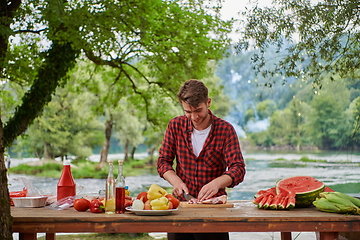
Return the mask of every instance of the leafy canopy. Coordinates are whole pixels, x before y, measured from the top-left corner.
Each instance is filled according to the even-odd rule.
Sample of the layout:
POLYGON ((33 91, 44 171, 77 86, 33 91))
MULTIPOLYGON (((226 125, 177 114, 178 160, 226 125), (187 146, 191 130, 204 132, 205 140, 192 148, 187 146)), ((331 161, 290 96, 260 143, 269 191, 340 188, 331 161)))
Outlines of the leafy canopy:
POLYGON ((274 0, 271 7, 262 7, 256 6, 244 12, 245 19, 243 23, 242 35, 236 48, 240 51, 255 47, 258 51, 251 57, 254 68, 264 76, 271 77, 278 75, 288 77, 294 76, 308 80, 314 79, 314 84, 321 87, 323 75, 328 75, 332 81, 337 73, 344 78, 359 78, 360 57, 360 37, 359 0, 341 0, 337 1, 329 0, 312 1, 308 0, 274 0), (268 60, 273 60, 274 55, 265 55, 269 49, 276 49, 276 57, 277 61, 272 67, 267 64, 268 60))
MULTIPOLYGON (((160 89, 172 95, 177 91, 181 83, 190 78, 202 79, 210 73, 207 67, 209 59, 216 61, 224 57, 224 52, 230 41, 227 35, 230 31, 232 22, 221 20, 219 16, 220 1, 205 2, 201 0, 189 1, 164 1, 160 0, 148 1, 139 0, 131 1, 104 0, 94 1, 73 0, 69 1, 45 0, 22 1, 15 0, 1 6, 0 12, 8 13, 1 23, 0 44, 0 67, 1 79, 21 84, 29 88, 22 100, 22 104, 14 107, 13 115, 5 125, 4 132, 5 146, 9 146, 16 137, 22 133, 51 99, 51 95, 57 86, 66 84, 66 74, 76 59, 87 59, 98 65, 105 65, 117 69, 117 75, 109 86, 119 84, 118 80, 127 81, 126 87, 144 101, 148 112, 150 111, 151 93, 147 89, 160 89), (137 66, 147 66, 146 72, 137 66), (149 87, 143 88, 145 82, 149 87), (41 96, 35 94, 46 93, 41 96)), ((118 99, 111 99, 115 102, 121 98, 121 93, 118 99)))

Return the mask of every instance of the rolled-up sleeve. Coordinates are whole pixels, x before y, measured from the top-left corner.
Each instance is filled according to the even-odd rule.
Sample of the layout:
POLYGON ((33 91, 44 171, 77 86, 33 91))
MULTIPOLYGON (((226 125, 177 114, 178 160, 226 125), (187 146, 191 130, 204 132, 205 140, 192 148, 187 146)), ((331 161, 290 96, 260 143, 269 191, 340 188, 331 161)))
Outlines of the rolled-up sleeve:
POLYGON ((228 137, 224 145, 224 160, 226 161, 227 167, 227 171, 223 173, 229 175, 232 179, 233 181, 231 185, 229 186, 230 188, 234 187, 243 181, 246 171, 245 167, 245 163, 241 150, 240 145, 235 129, 231 126, 228 137))

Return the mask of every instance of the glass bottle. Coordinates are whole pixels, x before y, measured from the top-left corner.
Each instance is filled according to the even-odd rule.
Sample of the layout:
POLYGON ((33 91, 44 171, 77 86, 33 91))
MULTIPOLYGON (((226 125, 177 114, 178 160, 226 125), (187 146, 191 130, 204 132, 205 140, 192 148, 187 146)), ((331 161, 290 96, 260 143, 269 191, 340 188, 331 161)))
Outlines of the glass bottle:
POLYGON ((66 160, 63 161, 63 169, 57 185, 57 200, 61 200, 62 199, 70 196, 75 197, 76 195, 76 184, 71 171, 70 161, 66 159, 66 160))
POLYGON ((125 179, 123 175, 123 163, 120 159, 118 162, 119 163, 118 168, 118 176, 116 180, 116 213, 120 214, 125 213, 125 187, 126 187, 125 183, 125 179))
POLYGON ((111 161, 109 161, 109 165, 108 176, 106 181, 105 198, 105 213, 110 214, 114 214, 115 212, 115 181, 113 173, 113 162, 111 161))

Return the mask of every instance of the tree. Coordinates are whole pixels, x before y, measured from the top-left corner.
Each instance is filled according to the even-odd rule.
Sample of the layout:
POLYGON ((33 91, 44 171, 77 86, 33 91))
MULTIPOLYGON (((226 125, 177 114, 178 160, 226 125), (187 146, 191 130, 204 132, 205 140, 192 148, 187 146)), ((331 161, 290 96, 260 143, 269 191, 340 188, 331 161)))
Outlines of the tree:
POLYGON ((350 137, 353 141, 353 145, 354 145, 359 148, 360 146, 360 102, 360 97, 358 97, 352 101, 349 107, 349 109, 347 109, 347 113, 352 121, 350 122, 354 123, 352 125, 350 137))
POLYGON ((309 118, 308 130, 315 144, 324 149, 331 149, 339 147, 343 144, 343 136, 350 136, 343 132, 349 123, 346 119, 345 111, 350 103, 349 99, 350 95, 349 91, 344 84, 329 81, 317 95, 316 94, 310 104, 312 108, 309 118), (335 90, 337 94, 334 94, 335 90))
POLYGON ((81 158, 85 158, 92 155, 92 149, 94 145, 98 145, 102 139, 96 138, 97 132, 102 131, 102 125, 92 113, 91 115, 90 106, 92 99, 92 95, 86 92, 79 94, 70 92, 70 87, 58 88, 51 101, 44 109, 43 115, 35 119, 33 123, 27 130, 26 134, 22 138, 18 138, 16 142, 14 151, 21 151, 25 148, 27 153, 34 153, 40 159, 53 159, 56 157, 63 159, 69 155, 81 158))
MULTIPOLYGON (((119 77, 127 79, 128 83, 135 93, 143 98, 145 103, 152 92, 138 87, 136 78, 171 92, 178 88, 181 82, 189 78, 204 78, 208 72, 206 66, 208 59, 218 60, 223 57, 224 49, 230 41, 226 34, 230 32, 231 22, 223 22, 218 15, 219 5, 209 7, 201 1, 145 1, 141 0, 129 1, 102 0, 98 1, 35 0, 31 1, 9 0, 0 2, 0 72, 2 81, 15 81, 29 87, 22 99, 21 104, 17 106, 6 123, 0 118, 0 179, 0 218, 2 228, 1 239, 12 239, 11 228, 11 220, 6 172, 4 161, 4 147, 9 147, 19 135, 25 132, 27 128, 42 111, 45 105, 51 101, 52 94, 60 84, 66 84, 66 73, 73 67, 80 52, 82 59, 86 57, 98 65, 107 65, 117 69, 119 77), (149 74, 145 75, 133 64, 142 60, 150 69, 149 74), (21 49, 25 49, 30 58, 25 58, 21 49), (22 76, 18 73, 27 73, 22 76), (24 61, 32 63, 27 65, 24 61)), ((117 78, 112 82, 116 85, 117 78)))
POLYGON ((276 104, 273 100, 267 99, 266 100, 259 102, 256 106, 256 112, 260 120, 266 119, 266 118, 270 117, 271 114, 275 112, 277 108, 276 104))
POLYGON ((332 81, 338 73, 342 78, 346 78, 350 81, 356 81, 359 75, 360 61, 358 57, 360 52, 359 4, 358 0, 342 0, 338 1, 322 0, 314 2, 309 0, 274 0, 271 6, 262 8, 257 6, 244 12, 245 19, 242 26, 242 35, 237 46, 238 51, 246 50, 252 47, 258 50, 252 57, 253 67, 264 76, 268 76, 270 85, 276 84, 270 80, 278 75, 287 77, 295 76, 310 81, 321 87, 323 76, 327 75, 332 81), (274 59, 274 55, 266 56, 266 52, 275 48, 277 51, 275 68, 271 68, 267 62, 274 59))

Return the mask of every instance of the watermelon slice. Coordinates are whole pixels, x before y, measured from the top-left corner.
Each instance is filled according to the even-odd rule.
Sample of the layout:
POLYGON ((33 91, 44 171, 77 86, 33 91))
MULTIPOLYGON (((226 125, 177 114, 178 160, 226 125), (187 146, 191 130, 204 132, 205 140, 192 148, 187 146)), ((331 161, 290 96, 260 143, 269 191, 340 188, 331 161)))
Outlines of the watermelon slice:
POLYGON ((283 203, 283 209, 291 209, 295 207, 296 201, 296 193, 290 189, 287 189, 280 186, 279 185, 276 189, 277 193, 278 194, 282 196, 286 197, 286 202, 283 203))
POLYGON ((253 203, 258 205, 258 208, 265 208, 265 209, 269 207, 272 201, 272 198, 276 196, 276 188, 274 187, 266 190, 261 190, 256 194, 254 195, 255 199, 254 198, 253 203))
POLYGON ((272 194, 269 194, 266 201, 263 206, 264 210, 265 209, 269 208, 274 197, 272 194))
POLYGON ((255 194, 254 197, 255 198, 257 198, 265 194, 273 193, 271 194, 276 195, 276 188, 274 187, 271 188, 264 190, 257 191, 259 192, 255 194))
POLYGON ((254 204, 259 205, 262 200, 265 196, 268 196, 265 194, 263 194, 259 196, 254 199, 253 202, 254 204))
POLYGON ((278 208, 279 204, 283 197, 281 194, 279 194, 275 196, 272 201, 270 205, 270 209, 273 209, 274 210, 278 208))
POLYGON ((278 204, 277 209, 281 210, 285 209, 287 201, 286 196, 284 196, 280 194, 281 198, 281 199, 278 204))
POLYGON ((265 194, 264 195, 264 196, 258 205, 258 208, 263 208, 265 204, 267 201, 269 195, 265 194))
POLYGON ((288 203, 291 205, 295 205, 297 207, 307 207, 311 206, 313 201, 318 197, 319 193, 324 191, 325 185, 321 182, 314 178, 309 176, 297 176, 293 177, 287 178, 277 181, 276 186, 276 190, 277 194, 284 193, 282 192, 287 191, 291 193, 289 198, 289 202, 293 194, 295 193, 295 202, 288 203))

